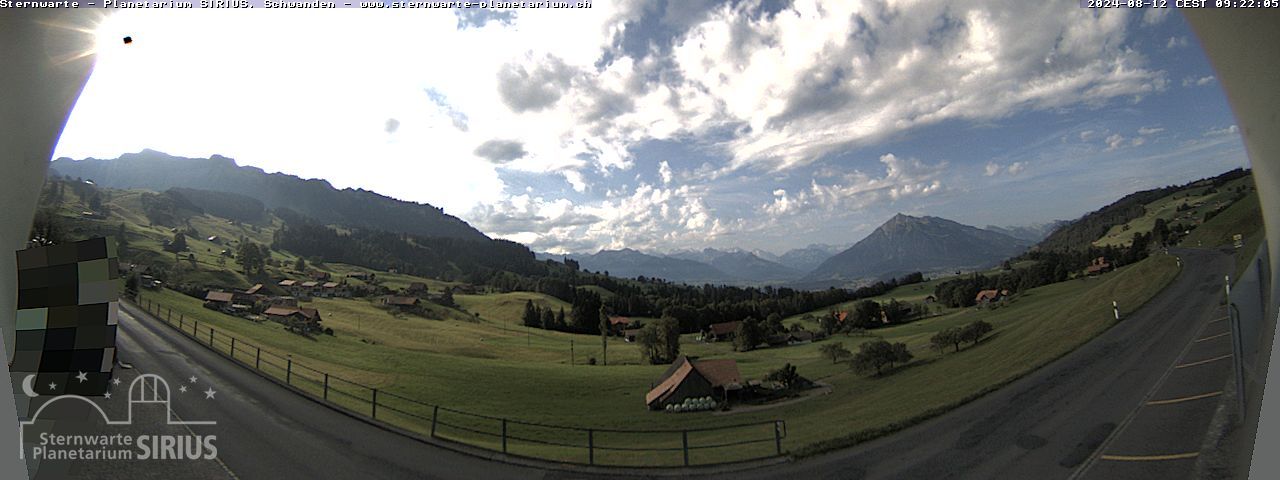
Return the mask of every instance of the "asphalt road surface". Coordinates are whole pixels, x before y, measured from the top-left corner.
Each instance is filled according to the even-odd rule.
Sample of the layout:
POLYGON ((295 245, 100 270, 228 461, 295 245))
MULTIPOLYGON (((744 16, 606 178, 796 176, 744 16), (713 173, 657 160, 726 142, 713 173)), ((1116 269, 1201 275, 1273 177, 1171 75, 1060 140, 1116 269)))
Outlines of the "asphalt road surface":
MULTIPOLYGON (((1196 453, 1230 370, 1230 362, 1219 357, 1230 352, 1230 335, 1223 336, 1222 279, 1232 268, 1231 257, 1215 251, 1177 250, 1185 268, 1176 280, 1143 308, 1077 350, 1010 385, 944 415, 885 438, 840 451, 785 464, 723 475, 734 479, 753 478, 1038 478, 1185 478, 1191 471, 1196 453)), ((97 400, 109 412, 122 412, 125 387, 140 374, 157 374, 170 382, 173 411, 184 420, 214 420, 217 425, 181 426, 195 435, 217 435, 217 460, 148 461, 43 462, 40 478, 57 478, 67 474, 95 478, 588 478, 592 475, 530 468, 498 463, 415 441, 357 420, 306 399, 198 345, 189 338, 131 308, 121 308, 120 355, 137 368, 117 371, 124 382, 114 398, 97 400)), ((181 431, 152 412, 126 428, 156 433, 181 431)))

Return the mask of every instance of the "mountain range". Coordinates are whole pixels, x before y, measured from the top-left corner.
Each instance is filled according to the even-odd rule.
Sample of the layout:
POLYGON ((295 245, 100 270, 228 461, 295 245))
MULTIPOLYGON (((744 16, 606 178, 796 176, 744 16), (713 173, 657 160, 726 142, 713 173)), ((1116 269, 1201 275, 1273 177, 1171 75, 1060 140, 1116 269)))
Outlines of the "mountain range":
POLYGON ((207 158, 182 158, 151 150, 145 150, 110 160, 95 159, 75 160, 60 157, 50 164, 51 173, 94 181, 98 185, 112 188, 163 191, 176 187, 239 194, 261 201, 267 208, 292 210, 325 223, 419 235, 474 240, 488 240, 487 236, 472 226, 432 205, 399 200, 362 189, 336 189, 327 180, 307 179, 280 173, 268 173, 256 167, 240 166, 232 159, 217 155, 207 158))

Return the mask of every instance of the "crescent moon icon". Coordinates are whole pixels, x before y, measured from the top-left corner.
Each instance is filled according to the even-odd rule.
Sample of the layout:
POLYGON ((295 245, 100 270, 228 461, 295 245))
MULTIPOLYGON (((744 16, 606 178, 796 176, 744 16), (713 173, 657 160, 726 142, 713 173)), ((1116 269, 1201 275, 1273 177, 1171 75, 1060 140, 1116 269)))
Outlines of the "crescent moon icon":
POLYGON ((33 388, 32 383, 36 376, 37 375, 31 374, 24 379, 22 383, 22 389, 24 394, 30 397, 34 398, 40 395, 35 392, 33 388))

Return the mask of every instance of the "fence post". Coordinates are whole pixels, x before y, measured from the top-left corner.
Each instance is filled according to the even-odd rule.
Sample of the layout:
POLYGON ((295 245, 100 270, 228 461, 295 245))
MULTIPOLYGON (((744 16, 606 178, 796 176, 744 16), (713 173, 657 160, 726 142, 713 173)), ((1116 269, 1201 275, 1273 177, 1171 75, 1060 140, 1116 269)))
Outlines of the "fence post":
POLYGON ((235 357, 236 337, 232 336, 231 340, 230 355, 234 361, 235 357))
POLYGON ((183 321, 184 319, 184 314, 180 313, 180 325, 183 321))
POLYGON ((505 455, 508 452, 507 441, 507 421, 504 417, 501 421, 502 423, 502 450, 505 455))
POLYGON ((193 331, 192 336, 195 337, 198 333, 198 322, 199 321, 193 320, 193 331))
POLYGON ((286 383, 286 384, 290 384, 291 380, 291 376, 292 362, 291 356, 287 360, 286 383))
POLYGON ((689 466, 689 460, 688 439, 687 430, 682 431, 682 440, 683 456, 683 460, 684 466, 689 466))
POLYGON ((167 323, 171 323, 171 320, 172 308, 170 307, 167 308, 166 321, 167 323))
POLYGON ((210 327, 209 343, 210 347, 214 349, 216 352, 216 347, 214 347, 214 338, 215 332, 214 328, 210 327))
POLYGON ((781 441, 781 427, 780 422, 775 421, 774 425, 775 429, 775 443, 777 455, 782 456, 781 441))
POLYGON ((328 396, 329 384, 329 373, 324 373, 323 399, 327 400, 328 396))
POLYGON ((372 410, 371 417, 376 419, 377 407, 377 395, 378 391, 375 387, 372 390, 372 410))
POLYGON ((588 429, 588 441, 589 461, 589 465, 594 465, 594 429, 588 429))
POLYGON ((433 406, 433 411, 431 427, 430 435, 433 439, 436 437, 437 419, 438 419, 439 405, 433 406))
POLYGON ((184 325, 184 320, 182 316, 180 314, 180 318, 179 329, 181 332, 184 325))
POLYGON ((255 368, 256 369, 260 370, 260 363, 261 351, 260 347, 256 347, 255 368))

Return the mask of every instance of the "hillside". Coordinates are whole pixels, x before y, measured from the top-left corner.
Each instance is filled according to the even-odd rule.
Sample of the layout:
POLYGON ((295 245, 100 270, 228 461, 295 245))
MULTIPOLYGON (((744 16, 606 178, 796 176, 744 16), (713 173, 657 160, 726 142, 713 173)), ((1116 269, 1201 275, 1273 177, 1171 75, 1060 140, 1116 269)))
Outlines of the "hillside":
POLYGON ((835 280, 848 281, 875 278, 886 278, 916 271, 934 272, 942 270, 983 268, 993 265, 1024 250, 1029 243, 1003 234, 980 229, 937 217, 915 217, 898 214, 879 227, 867 237, 846 250, 827 260, 806 277, 806 281, 835 280))
POLYGON ((1108 234, 1113 228, 1120 226, 1125 236, 1131 237, 1133 232, 1123 231, 1125 224, 1148 215, 1148 205, 1173 195, 1189 195, 1193 189, 1205 190, 1224 186, 1229 182, 1251 175, 1248 170, 1237 169, 1222 174, 1216 177, 1199 180, 1182 186, 1170 186, 1136 192, 1125 196, 1115 202, 1100 209, 1089 213, 1065 226, 1059 228, 1038 244, 1035 248, 1051 251, 1081 250, 1087 248, 1108 234))
POLYGON ((268 174, 259 168, 237 165, 233 159, 215 155, 209 158, 182 158, 151 150, 144 150, 138 153, 124 155, 114 160, 95 159, 77 160, 62 157, 51 162, 51 173, 92 180, 99 186, 122 189, 145 189, 160 192, 176 187, 237 194, 255 199, 272 209, 288 209, 326 223, 427 236, 480 240, 488 238, 477 229, 431 205, 398 200, 362 189, 336 189, 326 180, 306 179, 282 173, 268 174))

